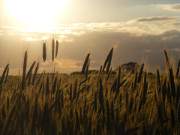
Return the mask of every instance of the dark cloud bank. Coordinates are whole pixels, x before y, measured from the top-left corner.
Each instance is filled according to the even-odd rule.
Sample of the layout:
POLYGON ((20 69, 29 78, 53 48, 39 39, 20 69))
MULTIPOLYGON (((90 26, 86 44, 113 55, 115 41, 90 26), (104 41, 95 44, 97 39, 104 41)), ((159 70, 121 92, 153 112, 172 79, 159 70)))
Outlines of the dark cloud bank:
POLYGON ((174 59, 179 59, 180 53, 180 32, 178 31, 169 31, 159 35, 147 35, 137 36, 134 34, 119 32, 94 32, 88 33, 79 37, 74 37, 74 42, 68 43, 64 43, 64 46, 62 50, 62 55, 66 57, 69 57, 78 59, 82 59, 82 56, 84 56, 86 52, 90 51, 92 54, 92 58, 95 62, 94 66, 96 67, 103 63, 104 58, 105 59, 107 52, 111 49, 109 48, 114 47, 115 49, 113 60, 114 66, 131 61, 138 61, 136 62, 141 63, 143 62, 149 65, 148 67, 151 69, 156 69, 154 68, 160 67, 162 68, 164 61, 163 50, 166 49, 168 50, 170 56, 174 59))
MULTIPOLYGON (((167 49, 171 58, 177 61, 180 57, 180 31, 172 30, 173 31, 168 31, 159 35, 148 35, 144 34, 140 36, 135 34, 124 32, 93 32, 88 32, 85 34, 78 36, 73 35, 69 36, 72 40, 70 43, 69 41, 61 43, 60 54, 59 58, 64 59, 73 59, 74 61, 78 61, 77 63, 79 66, 79 62, 84 60, 85 55, 89 52, 91 53, 91 59, 94 63, 90 66, 94 68, 98 68, 103 63, 107 53, 113 47, 115 48, 113 60, 113 66, 116 67, 121 64, 128 62, 133 61, 140 63, 145 63, 147 64, 146 68, 151 71, 157 68, 162 68, 164 64, 164 60, 163 49, 167 49)), ((8 38, 1 40, 0 45, 0 59, 1 57, 0 65, 1 67, 10 62, 12 68, 17 68, 21 66, 23 53, 24 49, 28 49, 29 53, 30 63, 35 59, 41 60, 42 45, 40 41, 37 41, 29 44, 20 40, 16 37, 13 38, 8 38)), ((49 47, 49 55, 51 51, 49 47)))

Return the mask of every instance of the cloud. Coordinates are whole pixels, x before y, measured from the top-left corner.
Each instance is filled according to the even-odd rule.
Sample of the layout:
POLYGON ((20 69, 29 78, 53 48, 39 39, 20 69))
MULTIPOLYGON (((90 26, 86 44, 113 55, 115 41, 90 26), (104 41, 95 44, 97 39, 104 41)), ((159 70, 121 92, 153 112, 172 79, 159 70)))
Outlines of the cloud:
MULTIPOLYGON (((90 65, 91 69, 98 68, 103 64, 107 54, 109 50, 113 47, 115 48, 113 59, 113 67, 117 67, 120 63, 121 64, 131 61, 136 61, 139 63, 143 62, 149 64, 149 68, 152 69, 156 68, 159 64, 162 68, 164 59, 162 51, 163 49, 167 49, 173 52, 172 54, 176 60, 180 58, 179 52, 180 36, 180 25, 176 25, 179 23, 177 17, 173 17, 169 16, 161 17, 151 16, 153 17, 146 17, 136 18, 132 20, 125 22, 118 22, 90 23, 79 23, 68 25, 63 25, 57 29, 55 37, 60 40, 60 47, 58 59, 54 63, 57 70, 61 72, 65 72, 80 71, 84 59, 87 53, 91 52, 91 59, 92 61, 90 65)), ((47 49, 47 56, 50 60, 51 56, 51 39, 52 35, 47 33, 38 33, 30 32, 32 33, 20 32, 13 31, 2 29, 6 32, 1 39, 0 46, 0 56, 1 58, 0 65, 4 65, 8 62, 12 66, 13 72, 21 66, 23 58, 23 54, 25 50, 28 50, 29 55, 28 63, 32 63, 33 59, 42 62, 42 39, 45 38, 48 40, 47 49)), ((52 63, 48 60, 47 62, 41 64, 42 70, 44 69, 50 71, 54 70, 51 67, 52 63)))
MULTIPOLYGON (((73 42, 71 43, 65 43, 63 48, 62 46, 62 55, 71 58, 80 60, 88 51, 89 49, 92 54, 92 58, 95 62, 93 66, 97 68, 103 63, 106 56, 111 47, 116 47, 114 52, 113 63, 114 67, 118 66, 118 64, 122 64, 131 61, 138 61, 139 63, 143 62, 148 63, 151 67, 151 69, 159 65, 162 67, 164 62, 163 49, 175 50, 177 51, 179 47, 180 41, 179 36, 180 38, 180 31, 177 31, 173 30, 171 31, 167 31, 161 34, 157 35, 150 35, 146 34, 137 36, 138 35, 126 32, 90 32, 83 35, 79 37, 75 37, 73 42), (77 48, 82 48, 80 49, 75 49, 77 48)), ((180 55, 178 54, 175 58, 175 59, 179 59, 180 55)))
MULTIPOLYGON (((132 20, 119 22, 111 22, 91 23, 77 23, 65 25, 61 25, 57 27, 56 32, 56 37, 62 42, 66 41, 67 42, 72 42, 74 39, 69 37, 73 36, 80 36, 85 34, 88 32, 116 32, 127 32, 139 35, 146 34, 150 34, 155 35, 160 34, 166 31, 168 31, 174 29, 180 29, 180 25, 178 25, 179 21, 178 22, 178 17, 174 16, 153 16, 149 17, 146 17, 136 18, 132 20)), ((46 33, 40 32, 42 33, 32 32, 28 32, 21 30, 23 29, 12 27, 3 27, 4 34, 9 35, 7 36, 17 35, 21 36, 25 41, 41 41, 49 38, 52 37, 52 33, 46 33)))
POLYGON ((177 22, 173 24, 176 26, 180 26, 180 22, 177 22))
POLYGON ((82 61, 80 60, 70 59, 66 58, 62 58, 60 59, 55 59, 53 63, 51 60, 47 60, 46 62, 42 62, 40 65, 40 68, 41 72, 44 71, 49 72, 47 71, 52 72, 54 67, 55 67, 56 70, 59 71, 67 72, 80 70, 80 69, 82 65, 82 61))
POLYGON ((160 5, 161 9, 171 11, 178 11, 179 13, 180 9, 180 3, 176 3, 178 4, 164 4, 160 5))
POLYGON ((138 22, 154 22, 159 21, 157 22, 162 21, 173 21, 177 18, 173 17, 170 17, 166 16, 162 17, 164 16, 157 16, 155 17, 148 17, 137 19, 138 22))
POLYGON ((163 33, 167 31, 176 30, 180 30, 180 26, 179 26, 175 24, 179 23, 178 21, 178 17, 174 16, 154 16, 150 17, 146 17, 136 18, 134 19, 129 21, 120 28, 119 31, 123 31, 131 33, 138 35, 142 35, 146 34, 151 35, 158 35, 163 33))
MULTIPOLYGON (((135 61, 139 63, 145 63, 149 65, 149 70, 154 70, 160 65, 161 69, 163 67, 164 63, 163 49, 169 50, 173 52, 170 56, 176 59, 180 58, 179 52, 180 36, 180 31, 173 30, 157 35, 153 35, 149 34, 139 35, 127 32, 99 31, 94 31, 88 32, 80 36, 72 35, 69 37, 75 39, 71 42, 62 42, 60 46, 59 55, 57 60, 55 60, 54 64, 56 68, 59 72, 65 72, 80 71, 85 57, 90 51, 91 55, 91 60, 90 69, 94 69, 94 68, 98 69, 103 64, 109 50, 113 47, 115 47, 112 64, 114 68, 121 64, 131 61, 135 61)), ((17 67, 21 67, 22 62, 23 58, 22 57, 23 53, 23 49, 18 49, 22 51, 22 52, 14 52, 14 48, 11 48, 12 44, 8 45, 7 44, 2 49, 0 45, 0 57, 3 58, 0 65, 5 65, 8 61, 14 74, 16 68, 18 74, 19 68, 17 67), (4 50, 8 50, 12 54, 6 53, 2 53, 6 51, 4 50)), ((37 44, 33 46, 34 45, 26 46, 28 50, 28 64, 32 63, 32 61, 37 60, 42 61, 42 57, 41 54, 42 48, 41 44, 37 44)), ((51 48, 48 48, 48 61, 44 63, 41 62, 41 71, 45 70, 48 71, 53 71, 53 65, 51 61, 51 48)), ((16 43, 15 47, 17 48, 20 45, 16 43)))

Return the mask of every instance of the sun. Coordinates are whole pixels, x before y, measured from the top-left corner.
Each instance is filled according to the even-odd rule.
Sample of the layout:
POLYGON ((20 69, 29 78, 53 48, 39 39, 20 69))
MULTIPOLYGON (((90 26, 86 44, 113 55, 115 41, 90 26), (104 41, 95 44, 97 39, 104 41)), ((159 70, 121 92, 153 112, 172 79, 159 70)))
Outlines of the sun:
POLYGON ((6 12, 16 24, 20 25, 29 30, 34 31, 46 31, 46 30, 54 27, 57 25, 57 21, 58 17, 63 15, 64 13, 64 11, 68 6, 70 0, 4 0, 6 12))

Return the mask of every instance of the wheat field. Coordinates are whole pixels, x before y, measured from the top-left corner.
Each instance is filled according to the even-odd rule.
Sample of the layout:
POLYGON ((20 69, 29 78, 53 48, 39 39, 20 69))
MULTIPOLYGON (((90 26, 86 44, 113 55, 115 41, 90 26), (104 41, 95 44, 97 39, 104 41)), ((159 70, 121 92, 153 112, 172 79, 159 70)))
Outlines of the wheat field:
MULTIPOLYGON (((23 60, 22 75, 20 76, 13 77, 9 75, 9 64, 5 67, 0 79, 0 134, 3 135, 136 135, 143 134, 148 135, 155 134, 180 134, 180 73, 179 75, 180 61, 175 69, 172 65, 166 50, 164 50, 164 58, 166 62, 165 71, 158 70, 154 73, 148 73, 145 69, 145 65, 143 64, 136 68, 135 71, 126 73, 122 70, 121 66, 115 70, 112 69, 113 47, 108 54, 104 62, 97 71, 93 72, 90 69, 90 54, 87 54, 81 71, 70 75, 63 75, 55 71, 53 73, 39 72, 39 64, 36 59, 28 68, 28 53, 32 53, 26 51, 23 60)), ((53 39, 52 44, 52 62, 57 58, 59 50, 59 42, 53 39)), ((42 58, 44 62, 47 60, 47 52, 46 44, 44 41, 42 48, 43 53, 42 58)))

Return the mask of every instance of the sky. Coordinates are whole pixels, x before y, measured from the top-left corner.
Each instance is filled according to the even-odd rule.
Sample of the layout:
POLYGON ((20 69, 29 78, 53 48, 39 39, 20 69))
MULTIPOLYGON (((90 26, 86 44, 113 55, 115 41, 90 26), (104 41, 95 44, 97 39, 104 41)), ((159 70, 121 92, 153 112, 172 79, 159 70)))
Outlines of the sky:
MULTIPOLYGON (((62 11, 64 14, 60 16, 59 16, 58 20, 61 21, 58 23, 68 23, 97 22, 109 22, 126 21, 130 19, 138 17, 155 16, 160 16, 164 15, 171 16, 175 16, 179 14, 176 12, 168 12, 168 10, 161 10, 164 9, 160 6, 166 5, 173 6, 170 4, 178 4, 178 0, 90 0, 92 1, 86 0, 66 0, 70 2, 68 2, 66 9, 62 11)), ((21 0, 13 0, 16 2, 11 4, 16 7, 17 4, 19 8, 20 11, 22 8, 22 12, 24 11, 23 9, 17 1, 23 1, 21 0)), ((9 0, 1 0, 2 6, 1 10, 3 10, 3 5, 5 5, 3 1, 11 1, 9 0)), ((40 12, 43 5, 43 3, 39 5, 42 5, 41 7, 38 7, 38 8, 40 12)), ((36 1, 32 4, 34 8, 37 3, 36 1)), ((38 1, 49 1, 47 0, 36 0, 38 1)), ((46 8, 47 12, 50 9, 46 8)), ((30 1, 28 0, 23 0, 26 1, 30 1)), ((63 0, 58 0, 61 1, 65 1, 63 0)), ((1 16, 1 20, 2 22, 2 18, 1 16)), ((35 0, 30 0, 33 1, 35 0)), ((61 4, 60 2, 59 5, 61 4)), ((58 8, 61 6, 57 7, 58 8)))
POLYGON ((162 69, 164 64, 163 49, 167 50, 172 59, 172 63, 176 64, 178 59, 180 59, 180 0, 70 0, 66 3, 61 0, 61 3, 57 4, 55 0, 54 3, 48 3, 48 0, 30 0, 35 2, 33 3, 28 0, 23 4, 20 4, 23 0, 15 0, 13 4, 11 0, 0 0, 0 71, 2 70, 7 63, 10 63, 12 73, 18 73, 22 65, 22 58, 24 50, 28 50, 29 54, 29 64, 34 60, 38 60, 41 64, 42 70, 51 70, 48 66, 52 64, 50 60, 45 63, 42 62, 42 40, 48 40, 49 56, 51 51, 50 45, 52 34, 60 41, 60 53, 57 60, 55 60, 55 64, 58 70, 62 72, 69 72, 77 70, 81 68, 85 55, 90 52, 92 61, 91 66, 93 68, 97 68, 104 63, 103 62, 109 50, 114 47, 113 67, 115 68, 120 64, 132 61, 146 64, 146 69, 152 71, 158 68, 162 69))

